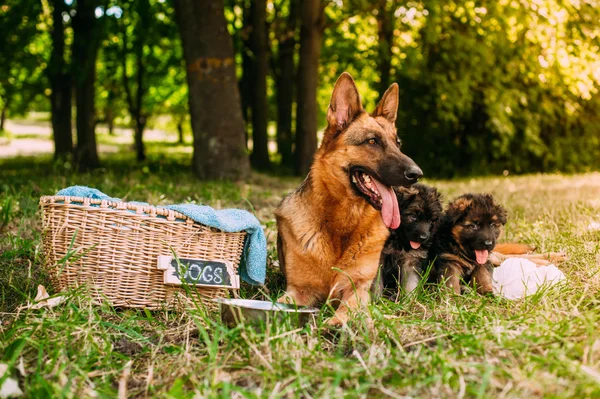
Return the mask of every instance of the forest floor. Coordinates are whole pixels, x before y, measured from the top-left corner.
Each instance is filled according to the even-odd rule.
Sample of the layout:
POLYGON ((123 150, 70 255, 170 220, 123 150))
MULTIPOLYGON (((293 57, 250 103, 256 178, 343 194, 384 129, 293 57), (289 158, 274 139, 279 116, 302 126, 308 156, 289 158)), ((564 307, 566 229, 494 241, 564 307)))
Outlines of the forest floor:
POLYGON ((107 305, 94 307, 83 291, 68 293, 66 302, 54 308, 22 309, 35 295, 39 283, 53 293, 42 264, 39 197, 73 184, 89 185, 115 197, 158 204, 197 202, 218 208, 235 207, 253 211, 265 226, 269 243, 268 284, 258 288, 244 285, 240 293, 244 297, 276 297, 283 288, 283 279, 276 265, 274 207, 300 180, 255 174, 245 183, 198 182, 189 170, 191 154, 171 144, 148 143, 149 161, 137 165, 130 150, 102 155, 104 169, 77 175, 69 165, 52 165, 50 156, 0 159, 0 363, 5 363, 28 397, 159 397, 163 398, 252 397, 441 397, 600 397, 600 231, 595 230, 593 222, 600 222, 600 174, 512 176, 426 182, 437 186, 448 200, 463 192, 491 192, 510 211, 504 239, 535 244, 540 251, 565 251, 569 259, 559 266, 567 276, 567 284, 515 302, 470 294, 454 298, 439 290, 420 290, 396 303, 384 299, 369 306, 372 327, 355 318, 346 329, 333 333, 322 327, 322 320, 332 313, 325 308, 317 325, 299 329, 273 325, 261 332, 248 327, 226 328, 213 309, 194 307, 181 311, 149 311, 114 309, 107 305))

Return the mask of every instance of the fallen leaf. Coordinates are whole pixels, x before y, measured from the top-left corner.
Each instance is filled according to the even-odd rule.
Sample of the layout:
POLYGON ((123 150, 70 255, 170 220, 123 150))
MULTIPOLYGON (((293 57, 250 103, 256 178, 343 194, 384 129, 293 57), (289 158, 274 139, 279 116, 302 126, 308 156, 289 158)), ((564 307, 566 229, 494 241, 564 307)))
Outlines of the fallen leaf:
POLYGON ((43 307, 52 308, 64 302, 66 298, 63 296, 50 297, 43 285, 38 285, 37 295, 34 300, 35 303, 24 306, 20 309, 39 309, 43 307))
POLYGON ((17 366, 17 370, 18 370, 22 377, 26 377, 26 375, 27 375, 25 371, 23 358, 21 355, 19 362, 17 366))
MULTIPOLYGON (((23 393, 20 388, 17 380, 9 376, 2 384, 0 387, 0 399, 19 397, 23 395, 23 393)), ((0 363, 0 379, 8 372, 8 365, 0 363)))
POLYGON ((37 290, 37 294, 34 300, 37 302, 41 301, 45 299, 49 298, 49 293, 48 295, 47 291, 43 285, 38 285, 37 290))

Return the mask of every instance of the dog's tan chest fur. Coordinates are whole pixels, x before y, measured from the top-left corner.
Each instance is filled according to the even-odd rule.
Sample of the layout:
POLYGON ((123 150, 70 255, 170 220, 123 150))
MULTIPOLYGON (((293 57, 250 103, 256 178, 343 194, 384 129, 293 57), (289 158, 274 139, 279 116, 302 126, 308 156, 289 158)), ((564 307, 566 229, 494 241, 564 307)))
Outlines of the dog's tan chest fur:
POLYGON ((381 219, 380 213, 367 204, 348 204, 348 200, 341 206, 336 206, 334 198, 323 198, 323 201, 315 201, 308 203, 301 197, 306 196, 314 199, 314 195, 308 191, 301 193, 294 193, 283 202, 276 212, 279 234, 285 249, 285 265, 283 265, 288 283, 300 291, 306 291, 307 304, 313 304, 329 298, 339 298, 342 293, 353 285, 364 283, 373 279, 377 272, 378 258, 389 233, 381 219), (313 215, 327 215, 320 218, 310 217, 313 215), (286 245, 285 240, 289 240, 292 245, 286 245))

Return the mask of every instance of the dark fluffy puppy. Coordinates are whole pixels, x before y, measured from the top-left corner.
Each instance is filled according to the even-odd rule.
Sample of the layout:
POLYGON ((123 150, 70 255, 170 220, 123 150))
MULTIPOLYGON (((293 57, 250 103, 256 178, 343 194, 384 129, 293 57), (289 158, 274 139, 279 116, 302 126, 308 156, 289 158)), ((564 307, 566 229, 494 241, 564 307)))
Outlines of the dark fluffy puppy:
POLYGON ((384 288, 396 291, 401 283, 406 292, 412 292, 417 286, 427 261, 429 248, 443 212, 440 193, 433 187, 422 184, 416 184, 409 188, 399 188, 395 189, 401 213, 401 223, 398 229, 392 230, 383 250, 381 261, 382 266, 378 286, 373 289, 378 297, 384 288))
POLYGON ((492 276, 493 266, 489 259, 490 252, 494 249, 507 218, 505 209, 494 201, 493 197, 488 194, 465 194, 456 199, 448 205, 434 239, 429 258, 434 264, 432 278, 438 281, 445 281, 447 286, 457 294, 461 294, 460 280, 477 287, 477 292, 481 294, 488 294, 492 292, 492 276))

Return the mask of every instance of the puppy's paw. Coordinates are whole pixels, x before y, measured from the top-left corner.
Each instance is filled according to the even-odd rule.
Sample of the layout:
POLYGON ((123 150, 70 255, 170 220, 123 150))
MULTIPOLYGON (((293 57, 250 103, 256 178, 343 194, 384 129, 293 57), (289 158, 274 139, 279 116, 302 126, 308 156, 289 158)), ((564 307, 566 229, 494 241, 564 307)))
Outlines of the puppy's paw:
POLYGON ((562 252, 550 252, 552 253, 548 253, 548 257, 551 262, 556 263, 562 262, 567 260, 568 259, 566 253, 562 252))

